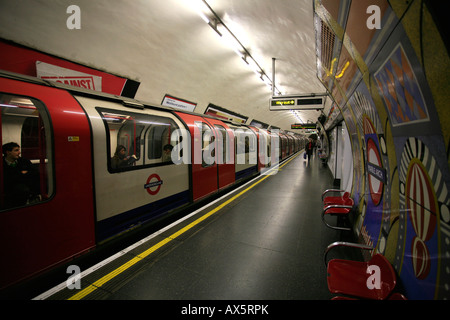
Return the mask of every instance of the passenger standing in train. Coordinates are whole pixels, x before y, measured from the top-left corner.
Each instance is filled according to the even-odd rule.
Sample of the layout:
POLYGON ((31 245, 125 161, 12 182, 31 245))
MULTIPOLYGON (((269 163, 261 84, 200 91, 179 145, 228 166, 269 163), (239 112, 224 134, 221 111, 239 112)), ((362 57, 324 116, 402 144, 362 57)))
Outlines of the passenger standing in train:
POLYGON ((171 155, 172 149, 173 151, 173 146, 170 144, 166 144, 163 148, 162 162, 171 162, 172 160, 171 155))
POLYGON ((114 155, 111 160, 111 167, 114 169, 118 169, 126 167, 131 165, 136 161, 136 157, 135 155, 129 156, 126 155, 126 150, 125 146, 121 145, 118 145, 114 154, 114 155))
POLYGON ((311 138, 309 138, 309 140, 306 145, 305 147, 306 151, 305 149, 308 159, 308 163, 309 163, 311 156, 313 152, 314 144, 311 138))
POLYGON ((20 147, 16 142, 10 142, 2 145, 3 159, 3 184, 4 206, 6 208, 16 207, 24 205, 34 197, 36 197, 38 193, 37 184, 38 186, 38 177, 37 172, 33 169, 31 161, 20 157, 21 152, 20 147))

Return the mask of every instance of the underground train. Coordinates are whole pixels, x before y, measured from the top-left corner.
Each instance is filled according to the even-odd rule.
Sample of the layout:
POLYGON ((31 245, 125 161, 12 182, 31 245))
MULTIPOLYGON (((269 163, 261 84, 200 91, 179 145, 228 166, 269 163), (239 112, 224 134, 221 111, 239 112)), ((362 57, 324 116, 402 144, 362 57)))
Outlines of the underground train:
POLYGON ((0 166, 2 181, 0 185, 0 234, 2 262, 0 266, 0 288, 5 288, 41 273, 94 249, 110 239, 124 235, 126 231, 163 217, 175 209, 192 205, 240 182, 261 173, 302 149, 306 140, 303 136, 268 130, 233 123, 209 116, 180 111, 159 106, 151 106, 136 100, 91 91, 6 72, 0 72, 1 143, 15 142, 20 146, 21 158, 29 160, 27 168, 21 168, 20 182, 6 179, 8 151, 3 150, 5 157, 0 166), (26 195, 16 198, 14 192, 26 195), (120 151, 126 155, 115 155, 120 151))

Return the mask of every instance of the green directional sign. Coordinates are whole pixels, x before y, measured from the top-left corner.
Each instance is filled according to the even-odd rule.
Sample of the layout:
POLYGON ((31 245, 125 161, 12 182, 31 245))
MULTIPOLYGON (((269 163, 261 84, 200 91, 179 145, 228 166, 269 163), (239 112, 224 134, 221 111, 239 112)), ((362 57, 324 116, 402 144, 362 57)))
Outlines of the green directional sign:
POLYGON ((314 123, 307 123, 301 124, 303 123, 299 123, 297 124, 293 124, 291 125, 291 129, 316 129, 316 124, 314 123))

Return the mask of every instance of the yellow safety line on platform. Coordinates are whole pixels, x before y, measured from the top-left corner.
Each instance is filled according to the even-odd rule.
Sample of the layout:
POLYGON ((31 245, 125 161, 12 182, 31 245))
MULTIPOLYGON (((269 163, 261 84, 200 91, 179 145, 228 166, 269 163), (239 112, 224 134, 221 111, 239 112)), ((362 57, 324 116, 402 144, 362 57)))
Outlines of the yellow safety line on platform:
MULTIPOLYGON (((71 297, 67 300, 80 300, 106 283, 118 275, 148 256, 155 251, 176 238, 196 225, 203 221, 229 204, 254 187, 269 177, 270 175, 265 176, 247 188, 225 202, 188 225, 181 229, 135 257, 111 272, 101 278, 95 282, 71 297)), ((294 156, 278 168, 281 168, 298 156, 300 152, 294 156)))

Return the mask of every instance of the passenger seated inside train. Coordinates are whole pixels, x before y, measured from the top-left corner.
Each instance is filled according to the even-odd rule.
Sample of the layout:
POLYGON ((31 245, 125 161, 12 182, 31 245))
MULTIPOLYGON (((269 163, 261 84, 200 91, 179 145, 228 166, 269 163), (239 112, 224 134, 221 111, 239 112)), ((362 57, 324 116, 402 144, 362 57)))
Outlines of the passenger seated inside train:
POLYGON ((162 162, 171 162, 172 160, 171 155, 172 149, 173 151, 173 146, 170 144, 166 144, 163 148, 162 162))
POLYGON ((3 179, 2 193, 3 199, 3 208, 9 208, 21 206, 31 203, 36 202, 40 200, 39 191, 39 173, 34 169, 30 160, 20 157, 21 152, 19 144, 12 142, 2 145, 3 161, 2 167, 3 179))
POLYGON ((135 155, 127 156, 126 153, 126 147, 122 145, 118 145, 115 152, 113 157, 111 159, 111 167, 114 169, 118 169, 126 167, 133 165, 136 161, 137 159, 135 155))

